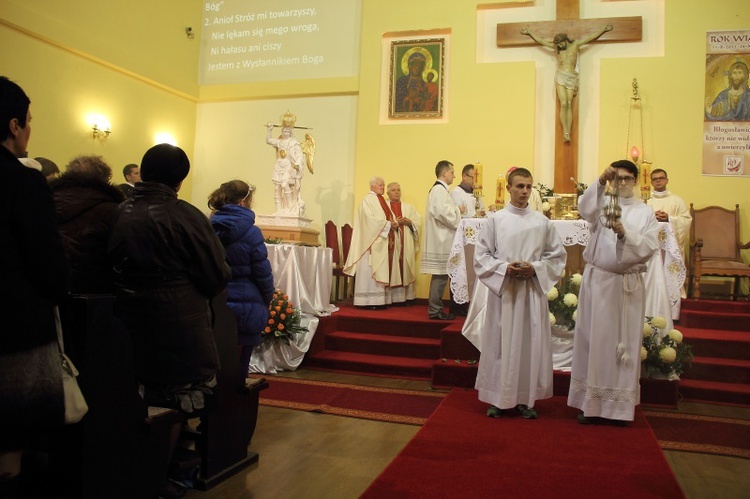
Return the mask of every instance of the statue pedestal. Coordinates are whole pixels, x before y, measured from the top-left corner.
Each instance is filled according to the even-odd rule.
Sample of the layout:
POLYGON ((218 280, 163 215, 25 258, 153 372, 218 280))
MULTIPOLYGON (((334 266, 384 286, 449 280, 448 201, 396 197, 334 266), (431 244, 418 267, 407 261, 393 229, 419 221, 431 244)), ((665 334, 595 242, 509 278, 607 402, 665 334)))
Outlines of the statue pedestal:
POLYGON ((309 228, 312 220, 303 217, 283 215, 256 215, 256 225, 261 231, 265 239, 272 238, 276 238, 281 239, 284 243, 295 244, 301 244, 313 246, 319 246, 319 231, 309 228))

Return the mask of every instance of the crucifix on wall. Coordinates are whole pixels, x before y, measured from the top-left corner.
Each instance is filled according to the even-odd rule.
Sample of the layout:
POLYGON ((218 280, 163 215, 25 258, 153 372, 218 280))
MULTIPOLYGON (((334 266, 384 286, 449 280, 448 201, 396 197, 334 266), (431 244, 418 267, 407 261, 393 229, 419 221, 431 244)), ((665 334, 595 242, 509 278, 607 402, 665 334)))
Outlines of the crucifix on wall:
POLYGON ((580 0, 556 0, 556 21, 502 23, 497 25, 497 47, 519 47, 540 44, 556 51, 558 63, 555 81, 559 104, 556 111, 555 156, 554 191, 561 193, 575 192, 575 186, 569 179, 578 177, 577 167, 578 147, 577 127, 578 123, 578 98, 574 98, 577 92, 578 76, 576 68, 580 47, 588 43, 615 42, 629 42, 640 41, 642 37, 642 21, 640 16, 611 18, 583 19, 579 18, 580 0))

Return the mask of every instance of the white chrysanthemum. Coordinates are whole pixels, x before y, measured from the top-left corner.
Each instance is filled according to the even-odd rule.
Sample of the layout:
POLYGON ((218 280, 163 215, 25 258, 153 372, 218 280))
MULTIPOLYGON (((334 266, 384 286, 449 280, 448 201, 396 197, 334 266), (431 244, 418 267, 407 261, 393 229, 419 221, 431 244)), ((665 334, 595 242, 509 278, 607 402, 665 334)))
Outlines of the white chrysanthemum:
POLYGON ((641 347, 640 355, 641 361, 642 361, 646 360, 648 353, 646 348, 642 346, 641 347))
POLYGON ((580 285, 582 281, 582 275, 578 273, 574 273, 571 277, 570 279, 572 284, 577 285, 575 286, 580 286, 580 285))
POLYGON ((553 313, 551 312, 549 312, 549 317, 550 325, 553 326, 556 324, 556 319, 553 313))
POLYGON ((542 208, 545 213, 550 211, 551 208, 549 203, 545 201, 545 202, 542 203, 542 208))
POLYGON ((572 320, 575 321, 577 320, 577 310, 575 310, 574 312, 573 310, 572 316, 572 320))
POLYGON ((668 336, 678 345, 682 343, 683 339, 683 335, 682 334, 679 330, 673 329, 668 332, 668 336))
POLYGON ((667 364, 673 363, 676 359, 676 350, 671 347, 666 347, 658 351, 659 355, 662 361, 663 361, 667 364))
POLYGON ((653 326, 657 328, 657 329, 661 329, 665 328, 667 324, 665 319, 662 317, 658 316, 653 318, 651 322, 653 326))
POLYGON ((553 287, 547 294, 548 301, 553 301, 558 298, 559 294, 557 287, 553 287))
POLYGON ((564 304, 569 307, 573 307, 577 306, 578 302, 578 300, 577 296, 573 293, 566 293, 563 299, 564 304))
POLYGON ((652 329, 651 325, 647 322, 645 322, 643 326, 643 328, 642 333, 644 338, 649 337, 652 333, 652 329))

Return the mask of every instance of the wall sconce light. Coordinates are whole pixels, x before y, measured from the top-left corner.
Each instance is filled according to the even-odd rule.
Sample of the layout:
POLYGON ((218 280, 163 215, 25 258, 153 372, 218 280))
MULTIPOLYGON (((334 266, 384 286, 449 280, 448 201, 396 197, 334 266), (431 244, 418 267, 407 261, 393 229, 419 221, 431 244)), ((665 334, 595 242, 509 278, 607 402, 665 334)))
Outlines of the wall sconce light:
POLYGON ((111 126, 108 119, 104 116, 100 114, 89 114, 86 118, 86 123, 89 124, 92 138, 97 139, 105 139, 111 134, 111 126))
POLYGON ((110 135, 111 131, 109 127, 105 129, 100 128, 98 124, 94 123, 92 126, 92 137, 95 139, 99 138, 102 139, 106 139, 110 135))

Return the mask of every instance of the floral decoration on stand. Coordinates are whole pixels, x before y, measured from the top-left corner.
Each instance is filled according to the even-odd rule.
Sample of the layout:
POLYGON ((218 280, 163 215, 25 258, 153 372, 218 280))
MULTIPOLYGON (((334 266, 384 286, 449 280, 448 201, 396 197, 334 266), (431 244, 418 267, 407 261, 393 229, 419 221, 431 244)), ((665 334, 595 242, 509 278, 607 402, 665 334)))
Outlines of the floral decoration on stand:
POLYGON ((552 206, 548 200, 548 198, 554 198, 554 193, 553 189, 541 183, 537 183, 537 184, 533 186, 540 194, 542 201, 542 209, 544 213, 548 218, 552 218, 552 206))
POLYGON ((641 356, 643 376, 662 377, 669 379, 679 379, 685 368, 690 366, 694 357, 691 346, 684 342, 682 333, 674 328, 662 336, 659 332, 666 328, 666 320, 660 316, 652 317, 646 316, 643 328, 643 343, 641 349, 641 356))
POLYGON ((308 332, 308 328, 301 325, 301 314, 299 309, 294 307, 288 296, 279 290, 276 290, 269 306, 269 318, 266 326, 262 333, 263 342, 269 343, 281 341, 288 345, 294 340, 296 335, 308 332))
POLYGON ((580 182, 579 182, 573 177, 572 176, 570 180, 574 183, 577 193, 579 197, 585 192, 588 186, 587 184, 580 182))
POLYGON ((577 313, 578 297, 582 276, 578 273, 574 273, 569 278, 562 277, 560 282, 548 292, 547 296, 549 303, 550 317, 550 325, 563 329, 572 330, 575 328, 575 324, 577 313))

